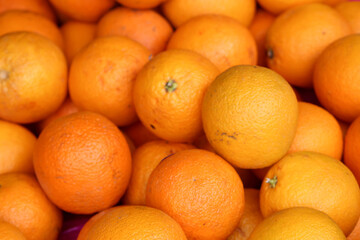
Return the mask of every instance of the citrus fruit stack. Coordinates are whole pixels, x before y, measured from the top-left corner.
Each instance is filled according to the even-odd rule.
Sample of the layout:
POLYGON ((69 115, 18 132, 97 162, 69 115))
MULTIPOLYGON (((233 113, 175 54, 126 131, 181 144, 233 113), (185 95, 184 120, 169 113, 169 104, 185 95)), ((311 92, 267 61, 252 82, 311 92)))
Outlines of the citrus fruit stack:
POLYGON ((0 0, 0 239, 59 240, 155 239, 178 240, 309 240, 360 240, 360 2, 341 0, 102 0, 0 0))

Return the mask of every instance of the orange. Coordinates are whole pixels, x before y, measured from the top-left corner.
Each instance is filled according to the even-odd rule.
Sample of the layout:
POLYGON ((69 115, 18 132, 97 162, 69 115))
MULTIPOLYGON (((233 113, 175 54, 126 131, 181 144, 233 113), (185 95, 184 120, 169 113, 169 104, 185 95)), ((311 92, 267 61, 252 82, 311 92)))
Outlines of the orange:
POLYGON ((351 233, 352 234, 348 235, 347 240, 356 240, 360 239, 360 217, 355 227, 351 233))
POLYGON ((166 214, 159 210, 143 206, 116 206, 118 207, 111 208, 101 212, 91 218, 82 229, 77 239, 78 240, 91 240, 102 239, 125 240, 140 239, 155 240, 186 240, 186 236, 178 223, 166 214))
POLYGON ((18 228, 11 224, 1 221, 0 222, 0 239, 5 240, 26 240, 25 236, 22 233, 18 228))
POLYGON ((138 147, 142 145, 147 142, 149 142, 155 140, 160 140, 160 138, 155 135, 150 131, 140 122, 137 122, 133 124, 124 128, 123 127, 123 132, 128 135, 128 136, 132 141, 134 143, 135 147, 138 147))
POLYGON ((294 138, 297 124, 298 112, 298 105, 295 94, 291 87, 280 75, 269 69, 256 66, 248 66, 245 65, 233 67, 219 75, 212 83, 206 92, 203 102, 202 109, 202 117, 204 130, 208 140, 215 150, 218 153, 235 166, 242 168, 262 168, 273 164, 286 154, 294 138))
POLYGON ((278 16, 268 31, 266 40, 267 58, 267 63, 269 67, 277 72, 281 75, 290 83, 294 86, 312 88, 312 75, 315 62, 325 48, 333 42, 351 33, 350 27, 344 18, 333 8, 324 4, 316 3, 303 5, 291 9, 278 16))
POLYGON ((44 16, 53 21, 57 21, 54 13, 47 0, 0 0, 0 13, 11 10, 21 10, 28 11, 40 14, 44 16))
POLYGON ((188 144, 175 143, 171 143, 160 140, 157 141, 152 141, 144 144, 136 149, 133 155, 133 159, 132 164, 133 168, 131 177, 129 185, 126 193, 123 200, 124 204, 139 205, 145 205, 145 201, 146 187, 150 176, 153 171, 159 164, 163 159, 182 150, 191 149, 195 147, 188 144))
POLYGON ((35 13, 18 10, 12 10, 0 14, 0 36, 11 32, 26 31, 36 33, 43 36, 47 38, 53 42, 62 49, 64 48, 64 44, 63 39, 61 33, 59 29, 55 23, 43 16, 35 13))
POLYGON ((36 140, 36 136, 27 129, 20 125, 13 123, 0 120, 0 174, 11 172, 18 172, 33 173, 32 155, 34 147, 36 140))
POLYGON ((336 117, 346 122, 352 122, 356 117, 360 115, 360 76, 358 68, 360 64, 360 34, 354 34, 337 41, 327 48, 325 50, 317 60, 314 72, 314 88, 317 96, 321 104, 331 113, 336 117))
POLYGON ((116 36, 118 37, 111 37, 97 38, 75 56, 71 64, 69 80, 69 90, 71 98, 75 105, 82 109, 88 110, 100 113, 108 118, 117 125, 122 126, 131 124, 137 120, 132 98, 133 85, 137 74, 149 59, 150 53, 147 49, 138 43, 125 37, 116 36))
POLYGON ((60 117, 68 115, 72 113, 78 112, 79 110, 72 102, 70 98, 66 98, 65 100, 59 108, 53 113, 46 118, 41 121, 37 124, 38 131, 39 133, 52 121, 60 117))
POLYGON ((131 157, 129 147, 121 131, 110 121, 101 115, 96 113, 83 111, 53 120, 41 133, 35 146, 34 153, 34 169, 39 182, 51 201, 55 203, 59 208, 68 212, 80 214, 89 214, 106 209, 116 204, 124 193, 130 180, 131 168, 131 157))
POLYGON ((131 8, 140 9, 144 9, 153 8, 157 6, 163 2, 167 1, 165 0, 135 0, 137 1, 131 0, 115 0, 119 3, 123 5, 131 8))
POLYGON ((252 20, 254 16, 256 8, 256 0, 225 0, 221 1, 213 0, 166 0, 162 6, 164 14, 171 22, 175 27, 178 27, 187 21, 197 16, 208 14, 215 14, 227 16, 232 18, 236 20, 244 26, 248 26, 252 20))
POLYGON ((360 185, 360 157, 359 153, 360 145, 360 115, 350 126, 347 132, 345 137, 344 156, 344 161, 345 163, 350 169, 353 173, 357 179, 357 180, 360 185))
POLYGON ((256 43, 253 37, 247 28, 237 21, 229 17, 217 15, 202 15, 191 19, 179 27, 174 33, 170 39, 167 48, 172 49, 176 48, 192 50, 206 57, 218 67, 220 71, 223 71, 234 65, 245 64, 250 64, 255 65, 257 62, 257 52, 256 43))
POLYGON ((111 8, 115 5, 115 0, 75 0, 77 1, 69 0, 49 0, 49 1, 57 11, 61 15, 68 20, 74 20, 88 22, 95 22, 104 14, 111 8))
POLYGON ((354 2, 342 2, 335 6, 335 9, 346 19, 353 31, 353 33, 360 33, 360 13, 359 15, 360 9, 360 2, 352 1, 354 2))
POLYGON ((204 240, 211 239, 213 240, 224 239, 234 231, 240 220, 244 207, 244 192, 242 183, 238 175, 232 166, 223 159, 215 154, 204 150, 194 149, 181 151, 163 160, 155 169, 150 176, 147 186, 146 195, 146 205, 159 209, 165 212, 177 221, 183 229, 189 240, 201 239, 204 240))
POLYGON ((67 67, 66 60, 61 50, 49 40, 37 34, 24 32, 17 32, 4 35, 0 37, 0 118, 10 121, 21 123, 29 123, 41 120, 48 116, 58 108, 66 97, 67 87, 67 67))
POLYGON ((119 7, 105 14, 100 20, 97 26, 97 36, 101 37, 106 36, 125 36, 140 43, 144 46, 149 49, 152 54, 156 54, 164 50, 169 39, 173 32, 172 28, 165 18, 155 11, 151 10, 135 10, 123 7, 119 7))
POLYGON ((152 132, 159 137, 166 140, 176 142, 191 142, 197 138, 202 132, 201 113, 201 104, 206 89, 219 73, 218 69, 206 58, 192 51, 179 49, 165 51, 154 57, 138 74, 135 82, 133 95, 135 108, 139 118, 145 126, 152 132))
POLYGON ((0 174, 0 221, 5 221, 17 227, 25 236, 29 240, 56 240, 61 229, 62 221, 62 213, 50 202, 34 177, 26 174, 16 173, 0 174))
POLYGON ((95 24, 76 21, 69 21, 62 25, 60 29, 63 36, 64 42, 65 48, 64 46, 64 51, 68 61, 68 63, 71 63, 73 58, 78 52, 92 41, 95 37, 96 26, 95 24))
POLYGON ((227 239, 228 240, 247 240, 254 229, 263 219, 263 217, 260 210, 259 199, 259 191, 260 190, 256 189, 245 188, 244 190, 245 196, 245 203, 244 212, 241 218, 237 228, 227 239))
POLYGON ((360 214, 360 193, 358 184, 354 176, 351 172, 342 162, 338 160, 320 153, 310 152, 296 152, 298 153, 288 154, 272 167, 267 173, 260 190, 260 206, 263 216, 267 217, 273 213, 283 209, 294 207, 310 207, 322 211, 331 217, 340 227, 346 235, 350 234, 356 223, 360 214))
POLYGON ((299 102, 299 112, 298 123, 294 140, 288 152, 291 153, 299 151, 311 151, 321 153, 337 159, 341 160, 343 148, 343 137, 341 128, 337 120, 328 112, 324 109, 311 103, 299 102))
POLYGON ((266 37, 268 30, 275 19, 275 16, 268 12, 261 9, 258 9, 256 13, 254 18, 249 27, 249 29, 255 40, 257 45, 258 59, 258 64, 256 65, 262 66, 266 66, 266 56, 265 43, 266 37))
POLYGON ((257 226, 248 240, 278 240, 282 239, 293 240, 299 240, 297 239, 306 240, 314 239, 321 240, 326 240, 330 239, 335 240, 346 240, 345 236, 337 224, 323 212, 310 208, 296 207, 283 210, 273 214, 267 218, 257 226))

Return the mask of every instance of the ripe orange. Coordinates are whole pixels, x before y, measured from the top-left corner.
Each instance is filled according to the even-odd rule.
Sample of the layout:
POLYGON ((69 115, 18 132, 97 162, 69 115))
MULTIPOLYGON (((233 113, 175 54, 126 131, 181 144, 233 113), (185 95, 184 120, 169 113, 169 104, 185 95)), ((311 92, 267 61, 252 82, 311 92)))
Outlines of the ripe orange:
POLYGON ((70 98, 66 98, 62 105, 53 113, 46 118, 39 122, 38 121, 37 128, 38 132, 40 133, 49 123, 58 118, 64 116, 68 115, 72 113, 78 112, 79 110, 73 103, 70 98))
POLYGON ((298 114, 298 104, 294 93, 291 87, 282 77, 271 70, 266 68, 255 66, 235 66, 219 75, 212 83, 206 92, 203 102, 202 109, 202 116, 204 131, 210 143, 219 154, 234 165, 241 168, 262 168, 273 164, 286 154, 294 138, 296 129, 298 114))
POLYGON ((22 126, 17 124, 0 120, 0 174, 11 172, 18 172, 33 173, 32 155, 34 147, 36 141, 36 137, 28 130, 22 126))
POLYGON ((0 0, 0 13, 11 10, 21 10, 28 11, 40 14, 55 22, 56 18, 54 13, 47 0, 0 0))
POLYGON ((105 14, 100 20, 97 26, 97 37, 110 36, 125 36, 140 43, 149 49, 152 54, 156 54, 164 50, 169 39, 173 32, 172 28, 165 18, 155 11, 151 10, 135 10, 123 7, 119 7, 105 14))
POLYGON ((144 125, 152 132, 159 137, 166 140, 176 142, 191 142, 197 138, 202 132, 201 113, 201 104, 206 89, 219 73, 218 69, 206 58, 192 51, 176 49, 163 52, 153 58, 138 74, 135 82, 133 95, 135 108, 138 116, 144 125))
POLYGON ((360 217, 355 227, 351 233, 352 234, 348 235, 347 240, 356 240, 360 239, 360 217))
POLYGON ((345 163, 350 169, 353 173, 357 179, 357 180, 360 185, 360 156, 359 152, 360 146, 360 115, 350 126, 347 132, 345 137, 344 156, 344 161, 345 163))
POLYGON ((43 16, 35 13, 25 11, 17 10, 12 10, 0 14, 0 36, 8 33, 22 31, 26 31, 36 33, 45 37, 50 40, 63 50, 64 44, 61 32, 55 23, 43 16))
POLYGON ((350 27, 344 18, 334 9, 324 4, 316 3, 298 6, 285 12, 276 19, 268 31, 266 42, 267 56, 267 63, 269 67, 277 72, 285 78, 290 84, 300 87, 312 88, 312 77, 314 65, 316 60, 324 49, 334 41, 351 33, 350 27))
POLYGON ((356 117, 360 115, 360 76, 358 68, 360 64, 360 34, 354 34, 341 39, 335 42, 325 50, 317 60, 314 72, 314 88, 317 96, 322 105, 331 113, 336 117, 347 122, 352 122, 356 117))
POLYGON ((260 206, 263 216, 267 217, 273 213, 283 209, 294 207, 310 207, 321 211, 329 215, 340 227, 346 235, 349 235, 356 223, 360 215, 360 193, 358 184, 354 176, 348 168, 340 161, 331 157, 319 153, 311 152, 299 152, 287 155, 272 167, 267 173, 260 190, 260 206))
POLYGON ((101 115, 91 112, 83 111, 53 120, 41 133, 35 146, 34 155, 34 167, 36 175, 42 187, 52 202, 56 204, 61 209, 72 213, 83 214, 89 214, 106 209, 116 204, 124 193, 130 180, 131 168, 131 157, 129 147, 121 131, 110 121, 101 115))
POLYGON ((170 39, 168 44, 167 49, 172 49, 176 48, 192 50, 206 57, 218 67, 220 71, 223 71, 234 65, 245 64, 250 64, 255 65, 257 62, 257 50, 255 41, 249 30, 237 21, 229 17, 217 15, 202 15, 191 19, 179 27, 174 33, 170 39))
POLYGON ((346 19, 353 31, 353 33, 360 33, 360 13, 359 15, 360 9, 360 2, 353 1, 351 2, 342 2, 339 4, 335 6, 335 9, 346 19))
POLYGON ((186 240, 186 236, 178 223, 166 214, 159 210, 143 206, 120 206, 111 208, 101 212, 91 218, 82 229, 77 239, 78 240, 112 239, 120 239, 124 240, 137 239, 156 240, 186 240))
POLYGON ((50 202, 34 177, 30 175, 18 173, 10 173, 0 175, 0 221, 5 221, 17 227, 25 236, 29 240, 56 240, 61 228, 62 222, 62 213, 50 202))
POLYGON ((232 233, 235 229, 240 220, 244 207, 244 192, 242 183, 238 175, 232 166, 223 159, 215 154, 204 150, 193 149, 181 151, 163 160, 155 169, 150 176, 147 186, 146 195, 146 203, 147 205, 161 210, 168 214, 178 222, 183 229, 189 240, 200 239, 206 240, 211 239, 213 240, 224 239, 232 233))
POLYGON ((111 8, 115 5, 115 0, 75 0, 77 1, 69 0, 49 0, 49 1, 57 11, 60 15, 64 16, 68 20, 74 20, 88 22, 95 22, 104 14, 111 8))
POLYGON ((150 176, 153 171, 159 164, 163 159, 182 150, 191 149, 195 147, 188 144, 175 143, 171 143, 161 140, 156 141, 152 141, 144 144, 136 149, 133 155, 132 167, 133 167, 132 173, 129 185, 126 193, 123 199, 124 204, 139 205, 145 205, 145 201, 146 187, 150 176))
POLYGON ((67 87, 67 67, 66 60, 61 50, 49 40, 37 34, 25 32, 17 32, 4 35, 0 39, 0 118, 11 121, 21 123, 29 123, 38 121, 45 118, 57 109, 66 97, 67 87))
POLYGON ((150 53, 147 49, 138 43, 125 37, 115 36, 117 37, 105 37, 96 39, 76 55, 71 64, 69 80, 69 90, 71 98, 75 105, 82 109, 88 110, 100 113, 108 118, 117 125, 122 126, 131 124, 137 120, 132 97, 133 85, 137 74, 149 59, 150 53))
POLYGON ((18 228, 13 225, 6 222, 0 221, 0 239, 5 240, 26 240, 25 236, 23 234, 18 228))
POLYGON ((228 240, 247 240, 254 229, 263 219, 263 217, 260 210, 259 199, 259 190, 257 189, 246 189, 245 187, 244 191, 245 195, 245 203, 244 212, 236 229, 227 239, 228 240))
POLYGON ((165 0, 135 0, 137 1, 131 0, 115 0, 119 3, 127 7, 128 7, 136 9, 146 9, 153 8, 157 6, 163 2, 167 1, 165 0))
POLYGON ((262 66, 266 66, 266 54, 265 45, 266 37, 268 30, 275 19, 275 16, 268 12, 261 9, 258 9, 256 13, 254 18, 249 27, 249 29, 252 35, 253 35, 257 45, 258 59, 258 64, 256 65, 262 66))
POLYGON ((150 131, 140 122, 137 122, 133 124, 122 129, 124 133, 128 135, 128 136, 132 141, 134 143, 135 147, 138 147, 148 142, 156 140, 160 140, 160 138, 155 135, 150 131))
POLYGON ((341 160, 343 148, 343 137, 341 128, 337 120, 328 112, 324 109, 311 103, 299 102, 299 112, 298 123, 294 140, 288 152, 291 153, 299 151, 311 151, 321 153, 337 159, 341 160))
POLYGON ((96 26, 95 24, 76 21, 69 21, 62 25, 60 29, 63 36, 64 42, 65 48, 64 46, 64 51, 67 58, 69 65, 72 61, 72 60, 77 53, 87 45, 95 38, 95 34, 96 26))
POLYGON ((296 207, 283 210, 275 213, 267 218, 257 226, 250 236, 249 240, 277 240, 281 239, 292 240, 311 240, 315 239, 320 240, 326 240, 330 239, 335 240, 346 240, 346 237, 339 227, 329 216, 322 212, 314 209, 302 207, 296 207))
POLYGON ((244 26, 248 26, 252 20, 255 14, 256 2, 253 0, 225 0, 221 1, 213 0, 166 0, 162 6, 164 14, 171 22, 175 27, 178 27, 184 23, 192 18, 202 15, 209 14, 215 14, 230 17, 236 20, 244 26))

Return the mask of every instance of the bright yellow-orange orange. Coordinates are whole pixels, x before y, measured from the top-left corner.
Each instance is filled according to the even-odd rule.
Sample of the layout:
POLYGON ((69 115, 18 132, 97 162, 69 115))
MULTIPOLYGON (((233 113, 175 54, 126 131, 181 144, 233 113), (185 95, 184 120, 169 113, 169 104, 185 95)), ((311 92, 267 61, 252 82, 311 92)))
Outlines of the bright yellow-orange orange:
POLYGON ((209 60, 199 54, 189 50, 174 49, 165 51, 154 57, 138 74, 135 82, 133 94, 135 108, 139 118, 147 129, 159 137, 166 140, 176 142, 191 142, 197 138, 202 132, 201 113, 201 106, 204 94, 208 86, 215 78, 220 71, 209 60))
POLYGON ((162 211, 153 208, 142 206, 119 206, 108 209, 97 214, 90 219, 81 230, 77 240, 114 239, 135 239, 158 240, 186 240, 186 237, 183 231, 177 222, 162 211))
POLYGON ((346 237, 339 227, 329 216, 322 212, 311 208, 301 207, 296 207, 279 211, 269 216, 255 228, 248 240, 277 240, 281 239, 292 240, 311 240, 315 239, 320 240, 326 240, 330 239, 335 240, 346 240, 346 237))
POLYGON ((0 38, 0 118, 10 121, 21 123, 29 123, 38 121, 45 118, 58 109, 66 97, 67 89, 67 64, 64 55, 60 49, 49 40, 35 33, 24 32, 8 33, 0 38))
POLYGON ((297 152, 285 156, 268 171, 263 181, 260 192, 260 206, 263 216, 267 217, 275 212, 292 207, 308 207, 316 209, 325 213, 331 217, 340 227, 343 231, 345 235, 349 235, 353 229, 360 215, 360 193, 358 184, 354 176, 348 168, 340 161, 331 157, 319 153, 311 152, 297 152))
POLYGON ((297 124, 298 112, 298 105, 296 97, 291 87, 280 75, 269 69, 256 66, 248 66, 245 65, 233 67, 222 73, 214 80, 206 92, 203 102, 202 109, 202 118, 204 130, 208 140, 215 150, 218 153, 234 165, 241 168, 261 168, 272 165, 286 154, 294 138, 297 124))

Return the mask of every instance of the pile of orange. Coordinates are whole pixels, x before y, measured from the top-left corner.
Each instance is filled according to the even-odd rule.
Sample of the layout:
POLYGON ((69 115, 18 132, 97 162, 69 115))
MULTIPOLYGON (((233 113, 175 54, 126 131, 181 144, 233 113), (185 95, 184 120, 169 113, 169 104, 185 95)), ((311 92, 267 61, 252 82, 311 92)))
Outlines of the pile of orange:
POLYGON ((59 240, 155 239, 178 240, 306 240, 311 239, 360 240, 360 2, 340 0, 86 0, 0 0, 0 239, 59 240), (85 224, 71 222, 78 217, 88 218, 85 224))

